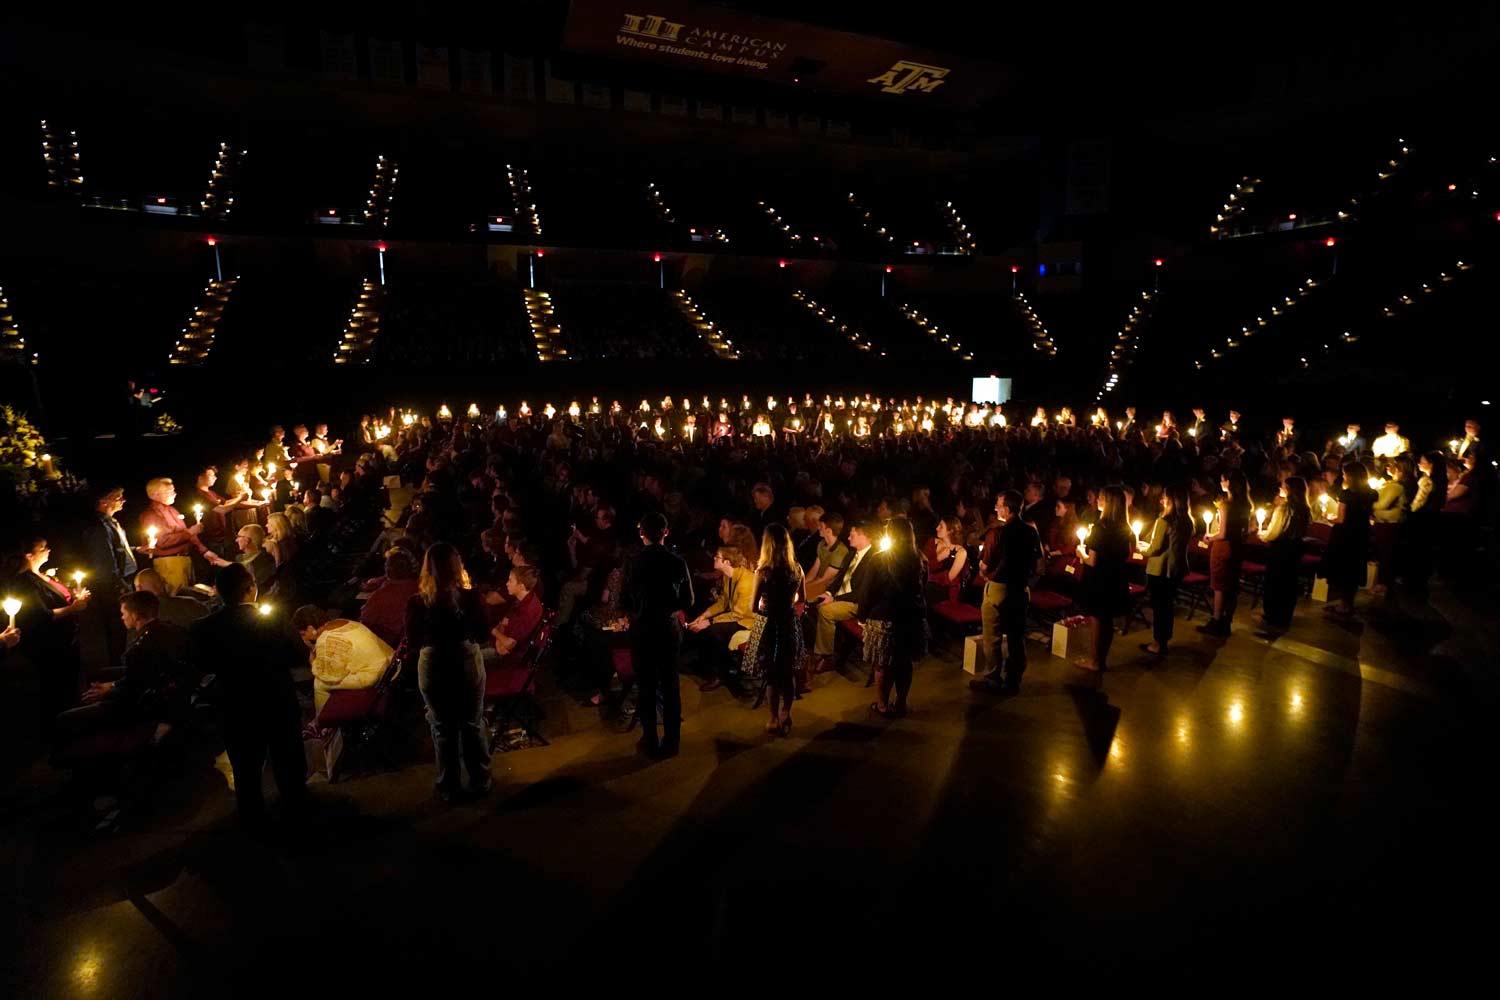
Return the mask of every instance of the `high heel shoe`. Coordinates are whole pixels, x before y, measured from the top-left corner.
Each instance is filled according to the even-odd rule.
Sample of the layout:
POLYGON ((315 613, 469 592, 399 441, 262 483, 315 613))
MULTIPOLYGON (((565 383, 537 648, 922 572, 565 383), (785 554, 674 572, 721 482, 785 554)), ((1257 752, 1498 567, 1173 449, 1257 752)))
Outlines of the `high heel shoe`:
POLYGON ((789 736, 792 730, 792 718, 788 716, 781 720, 778 727, 779 735, 783 737, 789 736))
POLYGON ((767 735, 781 735, 782 725, 780 721, 773 719, 765 724, 764 730, 767 735))

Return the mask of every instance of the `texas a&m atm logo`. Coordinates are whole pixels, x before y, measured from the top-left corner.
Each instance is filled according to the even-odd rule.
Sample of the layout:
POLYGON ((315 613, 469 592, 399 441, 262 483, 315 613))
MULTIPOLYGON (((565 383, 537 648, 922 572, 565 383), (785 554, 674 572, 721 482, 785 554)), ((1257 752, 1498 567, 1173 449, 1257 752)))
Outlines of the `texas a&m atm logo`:
POLYGON ((619 30, 623 33, 630 34, 665 42, 678 42, 680 31, 686 26, 682 23, 671 22, 658 15, 639 15, 626 13, 624 17, 624 24, 619 30))
POLYGON ((866 83, 881 84, 881 92, 897 94, 913 91, 930 93, 942 84, 950 70, 946 68, 899 60, 885 73, 867 80, 866 83))

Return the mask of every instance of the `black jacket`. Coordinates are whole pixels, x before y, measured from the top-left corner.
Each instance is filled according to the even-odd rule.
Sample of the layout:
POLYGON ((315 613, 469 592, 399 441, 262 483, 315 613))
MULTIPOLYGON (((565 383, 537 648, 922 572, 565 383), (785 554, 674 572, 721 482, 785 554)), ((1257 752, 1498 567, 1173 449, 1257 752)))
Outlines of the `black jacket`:
POLYGON ((295 716, 299 710, 291 671, 308 666, 308 651, 299 637, 284 623, 262 615, 254 605, 242 604, 223 609, 195 623, 190 630, 195 665, 202 674, 214 674, 219 706, 230 719, 268 728, 283 719, 288 710, 295 716))
POLYGON ((689 611, 694 601, 691 576, 683 559, 659 544, 648 545, 627 563, 621 590, 621 608, 629 616, 632 632, 648 632, 661 631, 669 627, 677 613, 689 611))
POLYGON ((840 569, 831 582, 827 591, 836 600, 846 601, 858 604, 863 608, 869 602, 869 591, 874 575, 871 568, 878 553, 873 544, 866 552, 856 568, 854 564, 857 553, 851 548, 851 554, 845 566, 840 569), (854 570, 850 581, 851 585, 850 593, 841 597, 837 596, 852 566, 854 570))

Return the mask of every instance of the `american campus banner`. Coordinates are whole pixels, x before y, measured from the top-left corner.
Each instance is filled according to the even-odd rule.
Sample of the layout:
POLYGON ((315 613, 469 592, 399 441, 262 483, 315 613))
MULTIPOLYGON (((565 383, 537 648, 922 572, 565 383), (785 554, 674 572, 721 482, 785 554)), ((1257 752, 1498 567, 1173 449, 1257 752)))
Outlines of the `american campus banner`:
POLYGON ((1005 81, 998 67, 888 40, 757 16, 684 0, 573 0, 563 39, 563 47, 576 52, 652 62, 656 65, 719 72, 816 90, 912 103, 976 104, 1002 91, 1005 81))

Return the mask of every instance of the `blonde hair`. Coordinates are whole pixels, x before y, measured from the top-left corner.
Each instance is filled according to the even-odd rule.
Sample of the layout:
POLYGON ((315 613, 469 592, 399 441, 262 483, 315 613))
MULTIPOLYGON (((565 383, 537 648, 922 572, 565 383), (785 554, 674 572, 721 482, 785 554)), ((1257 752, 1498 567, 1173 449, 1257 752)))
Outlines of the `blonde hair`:
POLYGON ((146 486, 146 493, 149 498, 161 488, 175 485, 173 480, 169 477, 158 477, 148 480, 146 486))
POLYGON ((794 547, 788 530, 781 525, 773 523, 767 526, 762 541, 758 569, 772 571, 782 569, 790 573, 799 583, 803 576, 800 566, 796 560, 794 547))
POLYGON ((457 549, 452 544, 439 542, 427 549, 420 573, 418 591, 429 608, 442 601, 456 608, 458 601, 458 591, 471 589, 471 582, 457 549))
POLYGON ((267 532, 270 539, 277 542, 285 541, 293 538, 294 534, 290 520, 285 513, 278 512, 269 515, 267 521, 267 532))
POLYGON ((266 530, 258 524, 246 524, 239 529, 237 534, 247 534, 257 550, 263 547, 266 537, 266 530))

